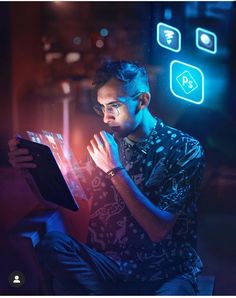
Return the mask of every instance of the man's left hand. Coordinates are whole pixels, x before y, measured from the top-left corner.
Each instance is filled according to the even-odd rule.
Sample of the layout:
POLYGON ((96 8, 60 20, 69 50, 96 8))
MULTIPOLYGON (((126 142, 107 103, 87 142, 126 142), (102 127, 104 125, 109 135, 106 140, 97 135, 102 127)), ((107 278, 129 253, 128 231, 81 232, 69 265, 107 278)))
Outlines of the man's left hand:
POLYGON ((97 166, 106 173, 114 168, 122 166, 119 156, 118 146, 115 140, 112 135, 102 130, 99 134, 95 134, 93 139, 90 140, 90 145, 87 146, 87 149, 91 157, 94 161, 97 166))

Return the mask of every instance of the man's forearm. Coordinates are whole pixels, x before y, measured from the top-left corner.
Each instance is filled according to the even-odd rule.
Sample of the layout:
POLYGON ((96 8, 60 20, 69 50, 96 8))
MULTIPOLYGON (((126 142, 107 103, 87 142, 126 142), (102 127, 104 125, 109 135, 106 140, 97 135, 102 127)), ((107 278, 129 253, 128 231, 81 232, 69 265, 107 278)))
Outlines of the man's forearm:
POLYGON ((158 242, 164 238, 172 228, 176 218, 173 214, 162 210, 157 207, 142 193, 134 182, 129 175, 126 170, 120 170, 115 176, 111 178, 112 183, 123 199, 127 206, 133 216, 146 232, 153 241, 158 242))

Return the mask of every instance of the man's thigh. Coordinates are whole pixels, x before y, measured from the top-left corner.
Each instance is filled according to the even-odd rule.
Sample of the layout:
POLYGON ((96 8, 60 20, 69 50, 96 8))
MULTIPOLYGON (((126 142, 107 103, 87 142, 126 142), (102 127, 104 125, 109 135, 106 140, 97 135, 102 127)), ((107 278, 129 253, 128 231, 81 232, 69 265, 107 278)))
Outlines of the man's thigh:
POLYGON ((94 250, 82 243, 65 234, 58 232, 51 232, 46 235, 36 249, 39 259, 44 269, 51 274, 54 280, 54 285, 57 284, 57 289, 62 288, 56 293, 60 292, 69 293, 74 295, 79 294, 105 294, 107 286, 115 282, 119 277, 119 266, 111 259, 105 255, 94 250))
POLYGON ((196 295, 196 292, 193 286, 190 281, 187 280, 187 279, 176 277, 165 282, 160 286, 158 290, 155 291, 154 295, 160 296, 164 296, 168 295, 169 296, 173 295, 178 296, 183 296, 188 295, 192 296, 196 295))

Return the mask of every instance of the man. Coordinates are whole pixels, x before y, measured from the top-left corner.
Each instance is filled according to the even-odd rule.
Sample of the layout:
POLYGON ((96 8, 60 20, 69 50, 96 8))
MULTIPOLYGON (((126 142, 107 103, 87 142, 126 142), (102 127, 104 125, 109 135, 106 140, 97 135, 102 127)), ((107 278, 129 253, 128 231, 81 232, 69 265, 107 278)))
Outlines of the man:
MULTIPOLYGON (((89 173, 82 181, 92 201, 87 244, 79 243, 67 235, 55 232, 47 234, 37 248, 38 255, 44 269, 54 278, 54 294, 94 294, 195 295, 197 290, 197 275, 201 271, 202 263, 194 249, 196 238, 196 222, 197 202, 203 165, 203 152, 199 142, 188 135, 166 125, 160 119, 153 117, 148 108, 151 98, 147 74, 143 66, 127 61, 107 62, 97 71, 94 82, 97 92, 97 104, 94 108, 113 132, 113 134, 102 131, 94 136, 87 148, 91 159, 89 163, 89 173)), ((13 140, 10 143, 10 161, 15 168, 35 167, 30 156, 23 157, 13 140)))

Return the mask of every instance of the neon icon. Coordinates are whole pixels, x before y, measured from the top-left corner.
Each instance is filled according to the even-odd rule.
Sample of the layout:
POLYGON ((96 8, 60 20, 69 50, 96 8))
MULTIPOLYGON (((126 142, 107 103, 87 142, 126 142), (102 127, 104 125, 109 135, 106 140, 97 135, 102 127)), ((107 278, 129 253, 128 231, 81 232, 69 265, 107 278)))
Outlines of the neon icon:
POLYGON ((173 60, 170 64, 170 89, 173 95, 177 97, 195 104, 201 104, 204 100, 204 75, 200 68, 197 67, 178 60, 173 60))
POLYGON ((157 41, 160 46, 167 49, 175 52, 179 52, 181 49, 181 35, 180 31, 176 28, 167 24, 161 22, 157 24, 157 41))
POLYGON ((196 30, 196 45, 199 49, 207 52, 212 54, 216 54, 217 50, 217 38, 216 34, 208 30, 198 27, 196 30))

